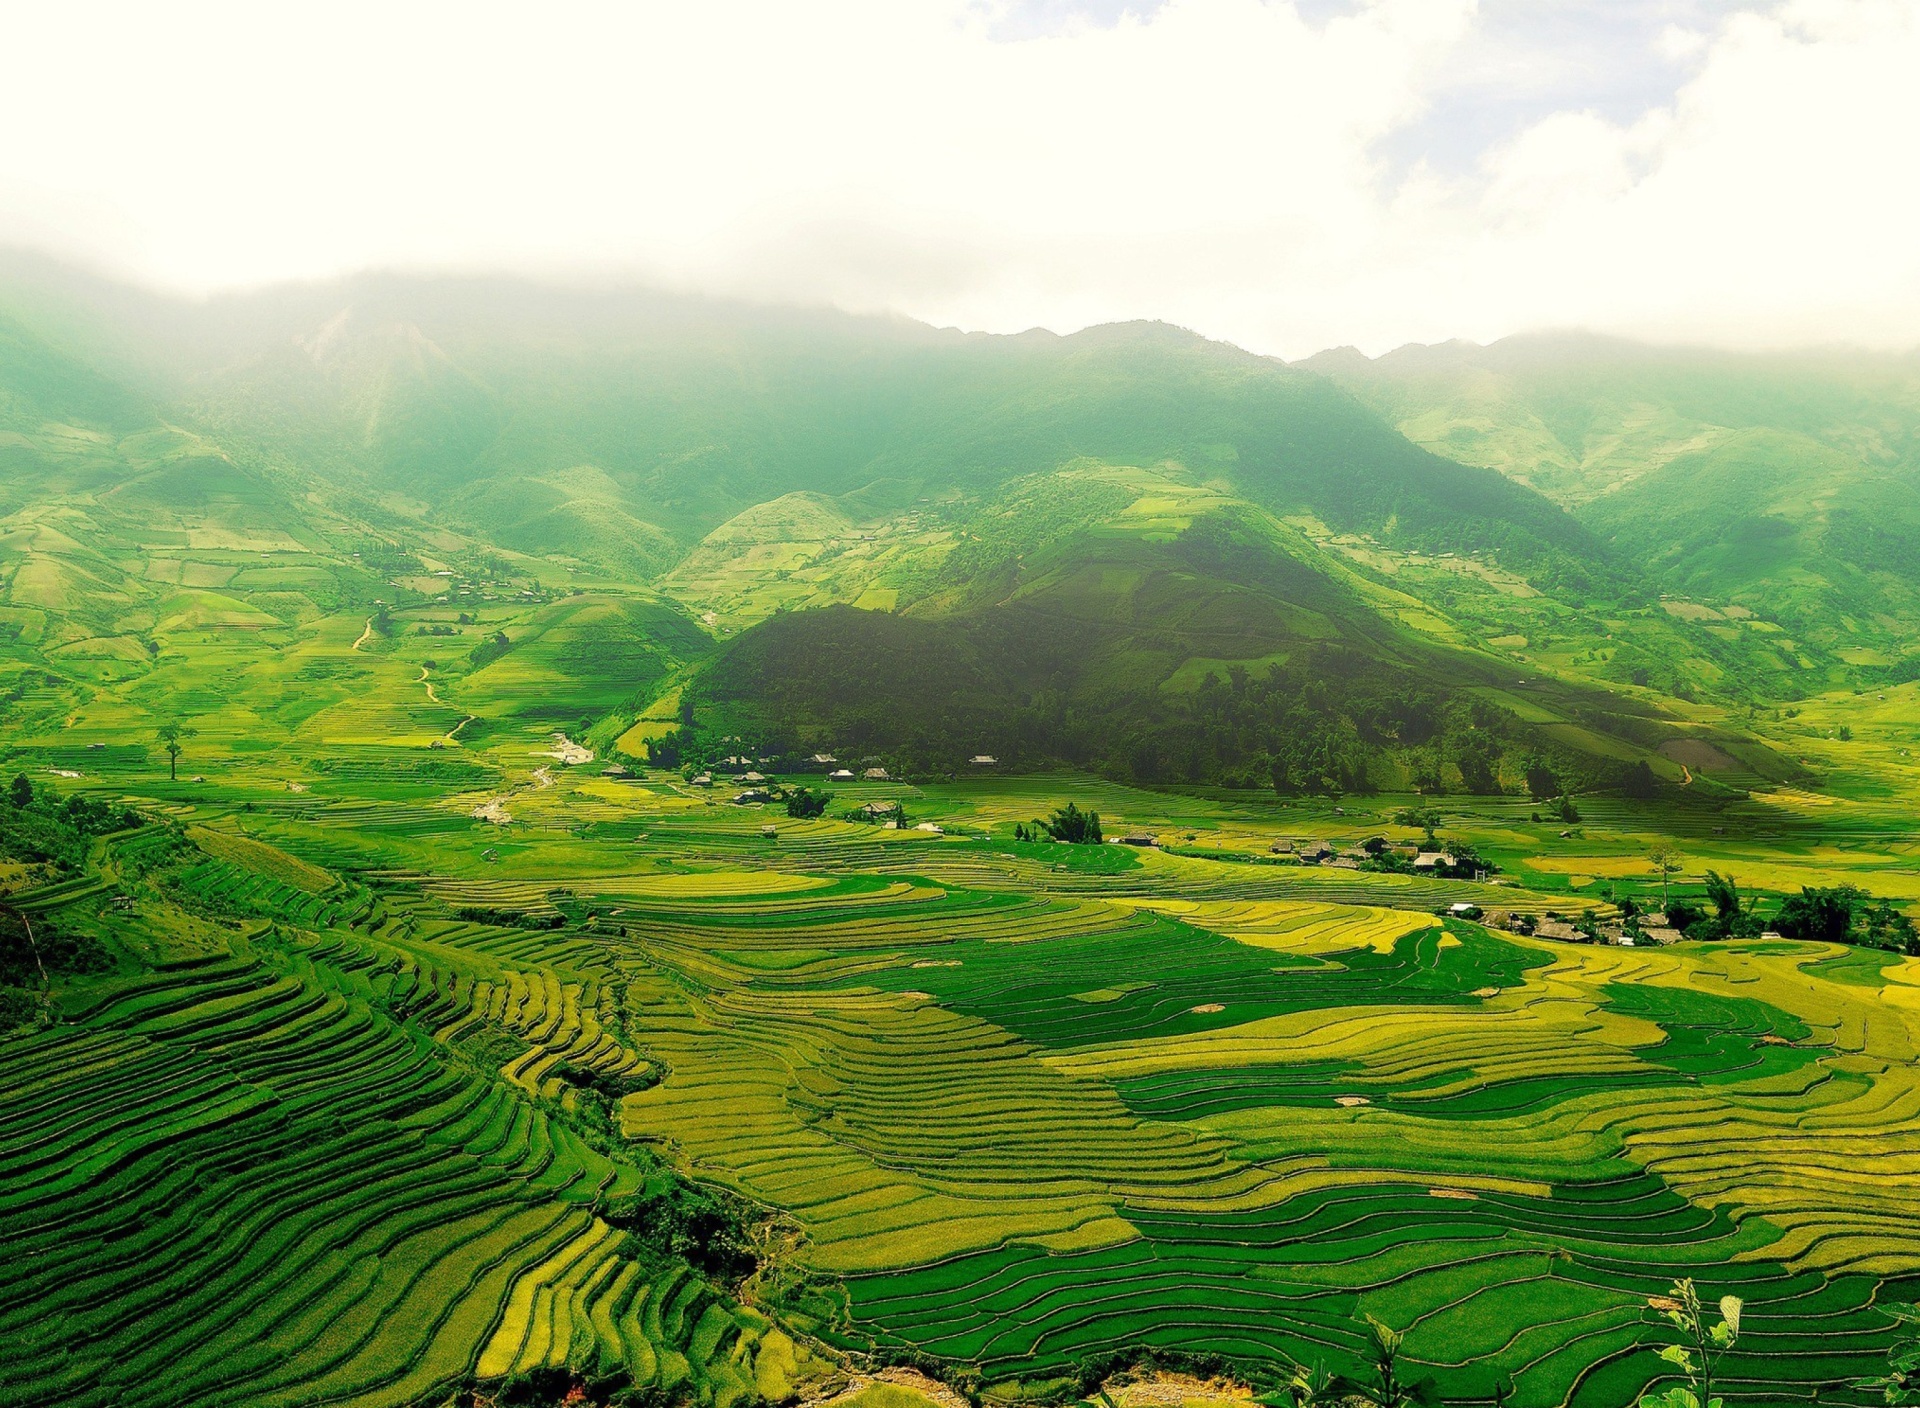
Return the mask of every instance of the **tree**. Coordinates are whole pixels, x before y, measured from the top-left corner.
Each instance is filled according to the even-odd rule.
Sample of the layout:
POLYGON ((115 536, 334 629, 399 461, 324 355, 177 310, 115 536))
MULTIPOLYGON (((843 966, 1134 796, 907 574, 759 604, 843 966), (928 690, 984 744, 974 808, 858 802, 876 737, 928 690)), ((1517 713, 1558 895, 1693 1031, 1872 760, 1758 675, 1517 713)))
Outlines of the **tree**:
POLYGON ((176 720, 171 720, 162 724, 157 731, 157 737, 164 745, 169 757, 169 770, 170 780, 177 780, 177 760, 183 750, 182 741, 197 735, 197 730, 176 720))
POLYGON ((1423 829, 1426 846, 1430 851, 1437 846, 1436 832, 1443 819, 1442 815, 1436 808, 1426 807, 1422 808, 1405 808, 1395 812, 1394 819, 1396 824, 1423 829))
POLYGON ((1920 956, 1920 934, 1911 918, 1893 907, 1889 902, 1883 900, 1864 911, 1863 922, 1866 938, 1871 944, 1910 956, 1920 956))
POLYGON ((1100 844, 1103 840, 1099 814, 1095 811, 1082 811, 1071 800, 1064 807, 1057 809, 1049 819, 1042 823, 1046 830, 1055 840, 1072 844, 1100 844))
POLYGON ((1678 1367, 1687 1379, 1685 1387, 1675 1386, 1662 1393, 1643 1396, 1640 1408, 1721 1408, 1722 1400, 1713 1397, 1713 1372, 1728 1349, 1737 1342, 1743 1303, 1737 1296, 1723 1296, 1719 1302, 1720 1321, 1711 1324, 1691 1277, 1673 1283, 1664 1314, 1679 1334, 1680 1340, 1662 1349, 1660 1358, 1678 1367))
POLYGON ((788 794, 785 804, 787 816, 797 819, 810 819, 823 816, 834 795, 824 791, 816 792, 803 786, 788 794))
POLYGON ((1666 912, 1669 925, 1683 934, 1688 934, 1695 926, 1707 921, 1707 914, 1700 906, 1684 899, 1677 899, 1667 903, 1666 912))
POLYGON ((34 794, 32 782, 25 773, 18 773, 12 781, 9 788, 9 800, 15 809, 25 809, 31 805, 34 794))
POLYGON ((1536 802, 1545 801, 1561 794, 1562 788, 1556 775, 1550 766, 1542 759, 1535 757, 1528 761, 1525 771, 1525 780, 1531 799, 1536 802))
POLYGON ((1660 842, 1649 848, 1648 861, 1660 876, 1662 883, 1662 909, 1666 910, 1668 902, 1668 878, 1680 872, 1684 864, 1684 857, 1677 848, 1666 842, 1660 842))
POLYGON ((1733 878, 1709 869, 1705 876, 1707 896, 1715 911, 1714 919, 1722 937, 1744 937, 1758 930, 1748 906, 1743 903, 1733 878))
POLYGON ((1494 794, 1500 792, 1499 777, 1500 749, 1497 741, 1485 731, 1475 730, 1467 735, 1459 747, 1456 760, 1464 785, 1468 792, 1479 795, 1494 794))
POLYGON ((1801 893, 1784 899, 1774 924, 1780 933, 1792 938, 1835 943, 1847 943, 1853 927, 1856 911, 1865 907, 1867 895, 1856 887, 1843 885, 1834 887, 1802 887, 1801 893))

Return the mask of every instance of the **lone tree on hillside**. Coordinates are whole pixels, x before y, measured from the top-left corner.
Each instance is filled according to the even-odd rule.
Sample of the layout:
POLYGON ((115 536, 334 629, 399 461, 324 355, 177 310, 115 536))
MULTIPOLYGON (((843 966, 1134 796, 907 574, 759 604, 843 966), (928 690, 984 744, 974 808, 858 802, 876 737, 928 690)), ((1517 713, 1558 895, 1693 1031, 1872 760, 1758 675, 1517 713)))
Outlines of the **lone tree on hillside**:
POLYGON ((1073 844, 1100 844, 1103 840, 1099 814, 1095 811, 1081 811, 1074 802, 1068 802, 1064 807, 1057 809, 1049 819, 1042 823, 1048 833, 1057 841, 1073 844))
POLYGON ((25 773, 18 773, 12 781, 9 788, 9 800, 14 808, 23 809, 31 805, 34 795, 32 782, 25 773))
POLYGON ((183 750, 182 740, 196 735, 197 730, 176 720, 171 720, 162 724, 157 731, 157 736, 168 752, 170 780, 177 780, 177 760, 183 750))
POLYGON ((1684 857, 1677 848, 1666 842, 1661 842, 1651 847, 1648 853, 1649 862, 1660 876, 1662 883, 1662 904, 1663 912, 1667 907, 1669 878, 1683 869, 1684 857))

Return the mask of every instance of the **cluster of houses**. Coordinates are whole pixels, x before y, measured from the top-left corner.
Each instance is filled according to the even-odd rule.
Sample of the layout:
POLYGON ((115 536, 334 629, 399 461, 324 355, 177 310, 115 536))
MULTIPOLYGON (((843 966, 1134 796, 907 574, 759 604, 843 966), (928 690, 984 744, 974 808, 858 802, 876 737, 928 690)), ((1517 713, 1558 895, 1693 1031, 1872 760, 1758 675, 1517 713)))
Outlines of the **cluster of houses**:
POLYGON ((1486 870, 1477 863, 1444 850, 1424 850, 1412 842, 1399 842, 1377 836, 1337 848, 1325 839, 1296 840, 1283 838, 1271 844, 1270 853, 1279 857, 1290 857, 1302 864, 1357 870, 1365 863, 1391 859, 1403 862, 1412 873, 1444 878, 1486 879, 1486 870))
POLYGON ((1577 925, 1553 914, 1538 921, 1531 930, 1536 936, 1566 943, 1602 943, 1630 947, 1645 945, 1664 945, 1679 941, 1684 935, 1670 924, 1665 913, 1653 912, 1628 920, 1591 921, 1577 925))

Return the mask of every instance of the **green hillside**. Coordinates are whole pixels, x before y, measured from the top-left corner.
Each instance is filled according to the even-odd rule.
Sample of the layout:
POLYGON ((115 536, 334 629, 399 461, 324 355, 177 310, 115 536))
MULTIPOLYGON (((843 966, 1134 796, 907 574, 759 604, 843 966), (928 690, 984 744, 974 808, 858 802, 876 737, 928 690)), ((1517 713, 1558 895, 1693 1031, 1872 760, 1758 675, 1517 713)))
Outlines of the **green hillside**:
POLYGON ((0 1238, 20 1255, 0 1298, 0 1402, 24 1405, 348 1405, 352 1408, 1234 1408, 1291 1403, 1320 1372, 1362 1377, 1383 1333, 1440 1401, 1613 1408, 1677 1386, 1666 1308, 1685 1283, 1746 1306, 1715 1391, 1732 1408, 1867 1403, 1920 1279, 1916 1141, 1920 742, 1903 373, 1760 378, 1751 364, 1560 342, 1281 364, 1156 323, 991 338, 878 319, 623 291, 380 276, 180 302, 16 257, 0 261, 0 1238))
MULTIPOLYGON (((918 715, 989 710, 1010 754, 1090 762, 1125 775, 1263 779, 1269 748, 1158 741, 1207 680, 1337 659, 1341 678, 1418 677, 1423 713, 1468 719, 1503 666, 1459 654, 1511 628, 1466 632, 1326 537, 1396 555, 1462 553, 1586 605, 1633 594, 1588 531, 1527 488, 1420 451, 1327 381, 1160 324, 1102 327, 1074 336, 973 337, 890 321, 484 282, 371 278, 189 305, 17 263, 0 301, 64 349, 61 375, 23 386, 20 422, 43 459, 66 443, 26 398, 61 393, 115 482, 63 487, 60 513, 85 515, 91 531, 15 570, 10 602, 60 611, 85 600, 97 619, 55 627, 58 649, 96 638, 137 641, 159 671, 169 644, 208 630, 266 645, 351 634, 354 656, 395 652, 360 629, 384 608, 414 635, 455 635, 413 664, 472 676, 438 699, 488 718, 492 706, 606 734, 706 652, 705 636, 645 603, 659 590, 723 638, 781 611, 838 603, 906 613, 967 637, 993 682, 918 715), (616 605, 568 656, 541 604, 585 587, 616 605), (1035 696, 1057 697, 1077 722, 1036 722, 1035 696), (480 662, 473 653, 503 633, 507 654, 480 662), (158 529, 191 551, 163 558, 158 529)), ((1458 769, 1446 756, 1410 757, 1439 736, 1432 718, 1405 738, 1318 694, 1307 708, 1344 762, 1314 774, 1351 786, 1458 769)), ((1657 706, 1590 697, 1577 710, 1547 706, 1572 772, 1602 781, 1658 745, 1657 706), (1596 705, 1627 722, 1588 727, 1596 705)), ((827 678, 815 708, 753 700, 750 670, 731 666, 689 698, 743 703, 756 728, 831 734, 861 689, 827 678)), ((457 721, 350 699, 307 713, 298 724, 355 738, 441 736, 457 721)), ((99 685, 78 669, 48 676, 90 698, 99 685)), ((13 478, 23 502, 42 478, 37 464, 13 478)), ((124 716, 134 691, 90 717, 124 716)), ((974 725, 933 728, 950 745, 974 725)), ((834 619, 781 630, 841 629, 834 619)))
POLYGON ((1920 665, 1912 650, 1920 609, 1913 587, 1920 569, 1920 360, 1844 353, 1753 356, 1642 347, 1595 338, 1517 337, 1485 348, 1464 344, 1407 348, 1372 361, 1349 351, 1322 354, 1302 364, 1341 383, 1385 414, 1410 439, 1464 463, 1494 467, 1560 502, 1626 561, 1730 634, 1755 627, 1727 626, 1716 608, 1727 603, 1790 638, 1792 666, 1773 685, 1787 695, 1847 679, 1906 678, 1920 665))
MULTIPOLYGON (((1054 757, 1140 781, 1220 782, 1292 792, 1407 787, 1483 791, 1519 786, 1528 759, 1551 754, 1568 778, 1606 788, 1683 775, 1660 747, 1712 733, 1653 704, 1555 674, 1515 681, 1511 664, 1470 644, 1422 606, 1245 500, 1165 473, 1084 465, 1017 483, 970 515, 952 517, 935 567, 894 577, 886 612, 848 608, 876 590, 862 570, 833 610, 781 611, 727 646, 688 692, 707 737, 747 734, 782 752, 837 746, 881 751, 920 770, 952 770, 982 752, 1027 766, 1054 757)), ((1785 778, 1798 768, 1762 749, 1747 756, 1762 772, 1785 778)))

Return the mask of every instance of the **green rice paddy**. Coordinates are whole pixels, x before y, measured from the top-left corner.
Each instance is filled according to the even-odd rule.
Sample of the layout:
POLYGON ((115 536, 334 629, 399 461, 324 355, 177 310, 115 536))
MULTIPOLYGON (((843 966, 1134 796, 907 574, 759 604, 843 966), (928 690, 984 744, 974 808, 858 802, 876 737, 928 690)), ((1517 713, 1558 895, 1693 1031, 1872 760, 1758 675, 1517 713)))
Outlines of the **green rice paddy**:
POLYGON ((1905 780, 1885 759, 1910 726, 1890 701, 1862 700, 1848 744, 1817 738, 1846 783, 1829 794, 1587 802, 1579 828, 1539 825, 1514 798, 1449 801, 1443 824, 1503 867, 1480 883, 1286 863, 1274 840, 1402 835, 1395 797, 1321 800, 1142 790, 1071 773, 841 786, 830 817, 799 822, 659 770, 603 777, 608 748, 645 710, 622 679, 672 686, 674 654, 641 602, 590 597, 489 607, 525 647, 478 669, 450 669, 445 636, 374 637, 340 616, 232 641, 201 598, 160 652, 84 697, 22 688, 6 767, 54 791, 130 802, 146 824, 98 842, 80 873, 8 872, 6 905, 39 923, 99 937, 112 966, 55 984, 55 1022, 0 1038, 0 1226, 19 1270, 0 1296, 0 1392, 17 1404, 416 1404, 543 1365, 623 1375, 711 1408, 812 1394, 873 1352, 979 1371, 995 1399, 1057 1396, 1086 1359, 1139 1345, 1224 1356, 1252 1378, 1299 1360, 1353 1368, 1368 1313, 1407 1330, 1407 1353, 1453 1399, 1603 1408, 1661 1381, 1656 1299, 1680 1275, 1748 1301, 1748 1328, 1723 1380, 1732 1402, 1852 1402, 1889 1343, 1881 1304, 1920 1292, 1920 961, 1779 939, 1643 949, 1563 944, 1439 915, 1462 900, 1499 915, 1574 915, 1658 892, 1647 842, 1678 842, 1687 894, 1709 864, 1762 891, 1845 879, 1900 898, 1913 890, 1905 780), (755 1227, 761 1269, 745 1284, 643 1244, 609 1218, 622 1197, 678 1178, 737 1198, 755 1227), (1070 798, 1161 845, 1075 849, 1014 841, 1013 827, 1070 798), (836 820, 846 807, 899 800, 934 832, 836 820), (151 730, 178 714, 198 721, 172 781, 151 730))

